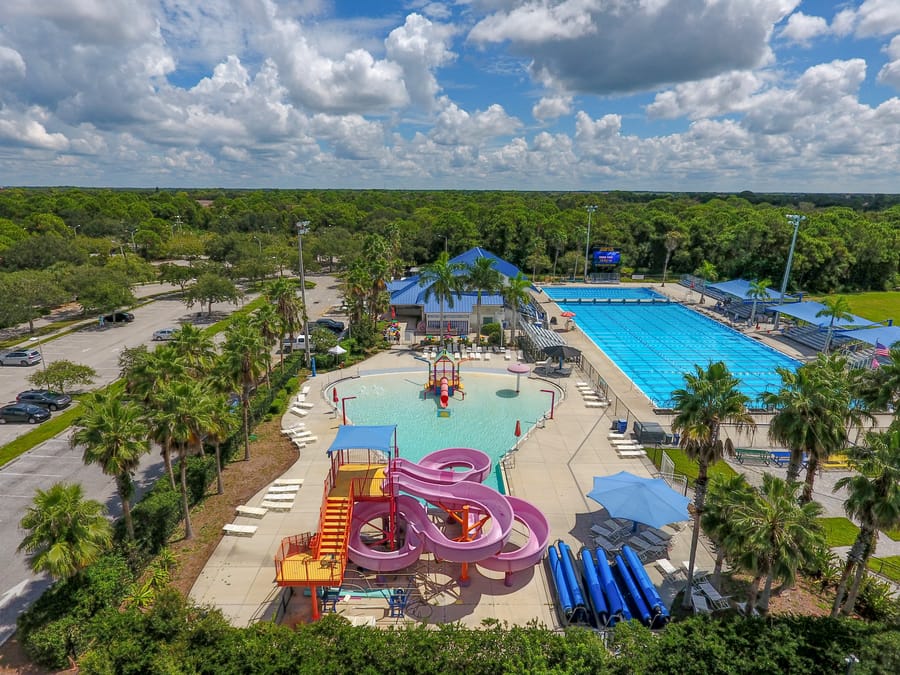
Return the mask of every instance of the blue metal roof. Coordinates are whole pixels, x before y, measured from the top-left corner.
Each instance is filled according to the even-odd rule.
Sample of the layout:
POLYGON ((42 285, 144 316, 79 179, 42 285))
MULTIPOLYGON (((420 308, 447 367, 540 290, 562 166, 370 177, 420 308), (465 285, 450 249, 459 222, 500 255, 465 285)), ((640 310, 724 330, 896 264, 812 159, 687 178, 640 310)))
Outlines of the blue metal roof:
MULTIPOLYGON (((830 316, 815 316, 822 310, 826 308, 824 304, 812 301, 768 306, 766 312, 778 312, 821 327, 828 327, 831 321, 830 316)), ((838 329, 853 328, 860 328, 873 325, 873 322, 854 315, 849 319, 835 319, 834 328, 838 329)))
MULTIPOLYGON (((477 301, 477 293, 471 292, 465 292, 458 296, 453 296, 453 307, 451 308, 449 302, 444 302, 444 313, 456 313, 469 314, 474 312, 477 301)), ((482 293, 481 304, 483 308, 502 306, 504 303, 502 296, 498 294, 488 294, 482 293)), ((431 297, 425 305, 424 309, 427 314, 438 314, 441 310, 440 303, 435 297, 431 297)), ((424 295, 424 289, 422 291, 424 295)))
MULTIPOLYGON (((728 281, 706 284, 707 288, 711 288, 746 301, 752 301, 753 299, 750 294, 750 286, 751 282, 743 279, 734 279, 728 281)), ((780 297, 780 291, 771 288, 767 288, 771 300, 778 300, 780 297)), ((766 302, 761 300, 759 302, 766 302)))
MULTIPOLYGON (((440 312, 440 304, 432 298, 427 304, 424 299, 426 287, 419 286, 421 275, 415 275, 405 279, 388 282, 387 287, 391 298, 389 302, 393 305, 424 305, 426 312, 440 312)), ((478 257, 485 257, 494 260, 493 267, 501 274, 507 277, 514 277, 521 272, 517 267, 503 260, 486 250, 476 247, 450 260, 451 263, 459 263, 469 267, 478 257)), ((466 292, 454 298, 453 313, 466 313, 474 311, 474 306, 476 302, 476 294, 466 292)), ((504 305, 501 296, 494 294, 482 294, 482 305, 504 305)), ((458 275, 467 274, 467 270, 459 270, 458 275)), ((445 305, 445 311, 450 308, 445 305)))
POLYGON ((493 267, 504 276, 508 278, 513 278, 521 271, 514 265, 500 258, 494 254, 486 250, 479 247, 475 247, 451 259, 450 263, 461 263, 469 266, 478 258, 483 257, 491 259, 494 261, 493 267))

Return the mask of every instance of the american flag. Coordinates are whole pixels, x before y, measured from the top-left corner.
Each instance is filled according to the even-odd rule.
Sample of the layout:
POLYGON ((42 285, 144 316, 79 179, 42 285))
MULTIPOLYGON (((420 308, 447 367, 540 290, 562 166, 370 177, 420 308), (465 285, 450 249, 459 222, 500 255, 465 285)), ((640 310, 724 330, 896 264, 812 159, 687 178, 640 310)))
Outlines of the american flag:
POLYGON ((880 356, 889 357, 890 355, 890 351, 888 347, 876 340, 875 347, 875 352, 874 352, 876 356, 880 356))

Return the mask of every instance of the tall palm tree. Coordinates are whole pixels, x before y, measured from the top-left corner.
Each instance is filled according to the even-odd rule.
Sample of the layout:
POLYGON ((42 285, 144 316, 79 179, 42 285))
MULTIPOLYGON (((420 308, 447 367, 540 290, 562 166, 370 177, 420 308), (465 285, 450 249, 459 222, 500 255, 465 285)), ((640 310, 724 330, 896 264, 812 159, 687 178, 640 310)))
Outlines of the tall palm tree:
POLYGON ((169 431, 171 446, 176 450, 179 460, 180 488, 184 515, 185 539, 193 539, 193 532, 190 512, 189 493, 187 483, 187 458, 202 451, 202 439, 213 425, 212 420, 213 398, 207 385, 201 380, 185 380, 167 383, 158 394, 158 407, 154 414, 169 431))
POLYGON ((528 290, 531 286, 531 282, 519 272, 515 277, 508 279, 506 285, 502 288, 501 292, 507 305, 512 309, 513 319, 511 341, 516 338, 518 323, 519 310, 520 306, 527 304, 531 298, 528 290))
POLYGON ((895 414, 900 414, 900 342, 893 344, 889 352, 889 360, 876 369, 857 369, 854 373, 854 389, 861 400, 863 400, 870 410, 885 410, 893 407, 895 414))
POLYGON ((249 428, 250 394, 262 375, 266 356, 266 349, 261 335, 246 317, 238 317, 231 322, 227 330, 219 363, 222 369, 230 381, 240 386, 243 420, 242 429, 244 438, 245 460, 250 461, 249 428))
POLYGON ((461 273, 466 269, 462 263, 451 263, 448 252, 442 252, 435 261, 423 267, 420 274, 419 286, 425 287, 424 298, 426 302, 432 298, 436 298, 440 303, 440 335, 444 335, 445 328, 444 319, 444 310, 445 304, 452 309, 454 305, 454 298, 458 298, 464 286, 464 277, 461 273))
MULTIPOLYGON (((266 304, 259 308, 251 317, 251 323, 259 332, 266 347, 266 362, 265 373, 266 385, 271 387, 269 374, 272 367, 271 351, 278 343, 278 341, 282 334, 281 325, 281 321, 274 307, 270 304, 266 304)), ((283 359, 283 349, 282 354, 283 359)))
POLYGON ((664 262, 662 286, 666 285, 668 267, 671 256, 678 246, 683 238, 684 235, 680 232, 676 230, 670 230, 665 234, 664 244, 666 251, 664 262))
POLYGON ((694 272, 695 275, 700 277, 703 281, 703 284, 700 290, 700 297, 699 304, 704 304, 705 300, 705 292, 708 283, 716 281, 718 277, 718 272, 714 264, 707 260, 703 260, 700 265, 694 272))
POLYGON ((824 306, 816 315, 816 317, 829 317, 830 319, 823 352, 828 353, 833 335, 834 325, 836 320, 842 321, 851 319, 853 316, 850 310, 849 302, 845 296, 826 297, 823 302, 824 306))
POLYGON ((351 264, 342 281, 342 294, 348 309, 348 315, 351 326, 359 323, 366 312, 367 296, 370 286, 370 278, 362 260, 355 260, 351 264))
POLYGON ((847 489, 848 496, 843 505, 848 516, 858 521, 860 530, 855 541, 848 554, 847 561, 841 576, 831 616, 837 616, 840 611, 847 615, 853 611, 860 582, 868 560, 875 551, 878 530, 896 528, 900 523, 900 430, 895 427, 884 433, 869 432, 866 436, 864 445, 852 448, 848 454, 849 463, 859 472, 836 481, 834 490, 847 489), (844 602, 847 585, 854 568, 857 574, 851 591, 844 602))
MULTIPOLYGON (((126 395, 140 404, 148 418, 152 417, 158 392, 166 383, 189 376, 184 358, 178 355, 173 347, 167 344, 151 352, 143 354, 132 363, 129 371, 124 375, 126 395)), ((174 490, 175 480, 171 459, 171 447, 168 441, 168 434, 155 422, 151 422, 149 426, 151 439, 160 444, 165 469, 174 490)))
MULTIPOLYGON (((698 476, 695 481, 694 520, 688 574, 688 589, 692 582, 702 515, 704 510, 709 467, 723 457, 723 448, 720 435, 721 424, 734 424, 738 429, 755 428, 755 423, 747 408, 750 399, 738 389, 741 380, 731 374, 726 365, 722 361, 710 363, 706 369, 695 365, 695 372, 684 374, 685 387, 674 391, 672 395, 677 413, 672 424, 673 431, 681 433, 680 445, 691 459, 698 462, 698 476)), ((684 608, 690 607, 691 599, 689 593, 685 593, 684 608)))
POLYGON ((736 527, 733 515, 738 507, 755 499, 755 492, 741 473, 728 476, 716 476, 710 479, 705 509, 701 519, 703 530, 715 545, 716 557, 713 575, 713 585, 718 585, 725 559, 736 557, 740 551, 744 536, 744 531, 736 527))
MULTIPOLYGON (((216 466, 217 494, 224 494, 224 483, 222 471, 221 443, 231 437, 240 427, 240 419, 232 408, 226 396, 215 394, 209 411, 210 417, 205 440, 212 443, 214 447, 216 466)), ((211 384, 213 393, 216 387, 211 384)))
POLYGON ((85 500, 81 484, 56 483, 46 491, 38 489, 19 525, 27 534, 16 549, 29 555, 28 565, 35 574, 45 572, 55 579, 67 579, 75 576, 82 570, 97 560, 109 547, 112 541, 112 528, 102 504, 93 500, 85 500))
MULTIPOLYGON (((267 284, 264 291, 264 296, 268 302, 274 305, 277 314, 281 321, 281 330, 288 335, 292 344, 297 330, 301 327, 300 320, 302 309, 302 303, 297 294, 297 287, 292 281, 286 278, 278 278, 267 284)), ((283 349, 280 357, 282 369, 284 364, 283 349)))
POLYGON ((115 478, 117 492, 121 503, 124 522, 128 538, 134 539, 130 500, 134 493, 133 475, 140 463, 141 457, 150 451, 149 431, 144 421, 142 411, 137 404, 122 399, 118 396, 99 392, 92 395, 84 404, 83 411, 75 422, 76 429, 71 438, 72 447, 84 446, 83 459, 86 464, 98 464, 104 474, 115 478))
POLYGON ((756 607, 759 584, 764 576, 765 580, 760 609, 763 614, 767 614, 772 585, 777 577, 790 585, 795 581, 797 569, 803 564, 811 562, 816 551, 825 546, 824 535, 816 520, 823 510, 820 504, 814 501, 799 506, 796 495, 799 485, 766 473, 761 488, 755 491, 755 498, 737 506, 732 515, 734 527, 745 532, 739 559, 753 574, 748 600, 748 607, 756 607))
POLYGON ((750 318, 750 322, 752 325, 755 321, 757 310, 757 305, 758 301, 764 301, 769 300, 771 296, 768 290, 773 281, 765 277, 764 279, 751 281, 749 286, 748 295, 753 299, 753 303, 750 318))
POLYGON ((216 356, 215 344, 212 338, 206 334, 204 330, 197 327, 192 324, 183 324, 174 334, 169 344, 176 357, 180 357, 184 366, 192 376, 199 377, 209 370, 216 356))
POLYGON ((791 453, 786 478, 790 481, 797 481, 805 454, 807 458, 807 483, 802 498, 805 503, 811 499, 813 485, 818 467, 831 454, 842 450, 846 445, 848 434, 848 422, 858 419, 858 413, 852 405, 851 387, 845 371, 845 359, 822 354, 814 361, 800 366, 797 370, 781 367, 776 368, 782 382, 778 392, 766 392, 761 396, 765 404, 777 408, 769 429, 769 439, 790 448, 791 453))
POLYGON ((476 335, 480 340, 482 295, 484 293, 496 293, 502 283, 501 273, 494 268, 494 259, 482 256, 475 259, 468 267, 468 271, 465 279, 466 287, 470 290, 476 292, 476 335))

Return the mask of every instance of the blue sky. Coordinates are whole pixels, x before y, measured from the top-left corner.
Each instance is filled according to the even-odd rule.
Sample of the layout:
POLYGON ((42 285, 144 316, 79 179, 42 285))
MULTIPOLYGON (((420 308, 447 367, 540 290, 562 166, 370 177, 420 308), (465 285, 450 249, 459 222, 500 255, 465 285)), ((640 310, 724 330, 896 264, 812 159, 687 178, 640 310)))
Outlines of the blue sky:
POLYGON ((263 0, 4 0, 0 34, 0 184, 159 187, 340 188, 898 192, 900 183, 900 0, 524 0, 386 1, 263 0))

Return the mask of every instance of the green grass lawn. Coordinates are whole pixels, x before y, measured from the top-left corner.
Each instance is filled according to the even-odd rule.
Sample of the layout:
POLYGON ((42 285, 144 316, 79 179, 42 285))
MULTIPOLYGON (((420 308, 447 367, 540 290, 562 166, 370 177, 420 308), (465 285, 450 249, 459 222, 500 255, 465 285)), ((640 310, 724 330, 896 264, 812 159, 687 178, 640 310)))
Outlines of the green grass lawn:
POLYGON ((884 534, 894 541, 900 541, 900 528, 896 528, 898 529, 883 530, 884 534))
MULTIPOLYGON (((890 292, 868 292, 852 294, 844 294, 848 301, 852 313, 873 321, 882 321, 886 319, 900 320, 900 291, 890 292)), ((821 302, 822 297, 811 298, 821 302)))
POLYGON ((859 528, 849 520, 843 517, 837 517, 833 518, 818 518, 817 520, 824 530, 826 537, 826 543, 829 548, 840 546, 851 546, 854 542, 859 531, 859 528))
POLYGON ((900 582, 900 556, 888 556, 881 558, 871 558, 868 562, 868 567, 874 571, 890 579, 895 582, 900 582))
MULTIPOLYGON (((684 452, 678 448, 648 448, 647 453, 658 469, 660 465, 662 452, 667 453, 674 463, 674 471, 686 475, 689 483, 692 485, 698 474, 698 464, 688 458, 684 452)), ((721 461, 710 467, 709 472, 710 478, 717 475, 729 477, 737 474, 725 461, 721 461)))

